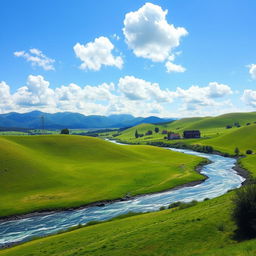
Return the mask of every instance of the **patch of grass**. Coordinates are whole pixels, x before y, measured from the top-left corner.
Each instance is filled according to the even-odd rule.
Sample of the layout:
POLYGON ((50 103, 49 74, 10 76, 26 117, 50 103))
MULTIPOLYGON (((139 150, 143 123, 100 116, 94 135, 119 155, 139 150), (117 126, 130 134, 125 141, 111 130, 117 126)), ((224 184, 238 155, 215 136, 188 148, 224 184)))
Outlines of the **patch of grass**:
POLYGON ((46 136, 10 136, 0 137, 0 186, 1 190, 0 205, 0 216, 25 213, 38 210, 64 208, 79 206, 93 202, 124 197, 127 193, 134 195, 159 191, 167 189, 195 180, 204 178, 193 170, 203 159, 195 156, 187 156, 183 154, 151 146, 121 146, 95 138, 80 136, 48 135, 46 136))

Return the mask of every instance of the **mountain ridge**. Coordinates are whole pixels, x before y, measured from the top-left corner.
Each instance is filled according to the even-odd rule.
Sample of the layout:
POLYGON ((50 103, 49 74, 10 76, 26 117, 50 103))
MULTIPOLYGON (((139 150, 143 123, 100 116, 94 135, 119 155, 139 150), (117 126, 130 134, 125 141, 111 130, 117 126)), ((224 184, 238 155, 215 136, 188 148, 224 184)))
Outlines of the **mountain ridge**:
POLYGON ((92 115, 86 116, 82 114, 73 112, 67 112, 47 113, 35 110, 27 113, 22 113, 12 112, 4 114, 0 114, 0 127, 6 127, 11 128, 15 127, 35 129, 42 128, 41 116, 45 117, 44 118, 44 127, 47 129, 60 129, 64 128, 77 129, 102 128, 120 128, 137 125, 141 123, 158 123, 172 121, 176 119, 172 118, 160 118, 155 116, 143 117, 135 117, 131 115, 127 114, 118 114, 106 116, 96 115, 92 115))

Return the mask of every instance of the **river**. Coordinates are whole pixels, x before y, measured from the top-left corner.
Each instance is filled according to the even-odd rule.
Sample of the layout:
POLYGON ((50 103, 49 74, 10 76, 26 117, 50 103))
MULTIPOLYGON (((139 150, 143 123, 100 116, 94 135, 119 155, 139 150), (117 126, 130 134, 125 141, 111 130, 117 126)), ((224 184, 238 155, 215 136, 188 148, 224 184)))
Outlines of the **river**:
POLYGON ((142 195, 135 198, 124 201, 113 202, 100 206, 92 206, 78 209, 47 213, 40 214, 13 220, 0 220, 0 247, 8 246, 17 243, 24 242, 30 240, 34 237, 40 237, 56 233, 74 226, 92 221, 102 221, 110 219, 116 216, 130 212, 149 212, 158 210, 162 206, 167 206, 171 203, 179 201, 188 202, 192 200, 202 201, 206 198, 213 198, 224 194, 229 190, 240 187, 242 183, 245 179, 237 174, 233 168, 236 163, 236 159, 212 154, 201 153, 189 150, 181 149, 165 149, 172 150, 209 159, 211 163, 204 166, 200 172, 208 177, 205 181, 197 185, 188 187, 183 187, 179 189, 162 192, 146 195, 142 195))

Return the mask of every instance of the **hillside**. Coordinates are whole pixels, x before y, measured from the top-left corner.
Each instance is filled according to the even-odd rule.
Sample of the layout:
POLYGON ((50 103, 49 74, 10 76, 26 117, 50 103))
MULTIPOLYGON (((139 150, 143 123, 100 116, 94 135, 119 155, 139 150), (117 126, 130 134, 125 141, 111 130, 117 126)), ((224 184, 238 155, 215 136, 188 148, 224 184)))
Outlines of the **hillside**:
POLYGON ((242 127, 246 126, 247 123, 254 124, 256 121, 256 112, 250 112, 248 113, 233 113, 222 115, 215 117, 203 117, 185 118, 177 120, 170 122, 158 124, 141 124, 130 128, 121 132, 117 139, 130 142, 139 142, 146 141, 163 139, 164 135, 161 134, 162 130, 166 130, 171 131, 177 133, 182 134, 184 130, 189 130, 200 129, 202 137, 216 137, 220 135, 225 134, 232 132, 236 129, 237 130, 238 128, 234 126, 234 123, 238 123, 242 127), (157 126, 160 130, 159 134, 154 133, 150 136, 146 136, 136 139, 134 135, 136 130, 141 134, 144 134, 149 130, 155 131, 154 130, 157 126), (227 124, 234 127, 230 129, 226 129, 227 124))
POLYGON ((192 181, 202 179, 201 175, 193 171, 195 166, 203 159, 149 146, 122 146, 91 137, 51 135, 53 136, 6 136, 0 137, 0 185, 1 189, 0 208, 0 216, 22 213, 43 209, 48 209, 78 206, 97 201, 124 197, 128 193, 132 195, 159 191, 192 181))
POLYGON ((200 144, 206 145, 210 145, 214 147, 216 149, 223 152, 234 153, 234 148, 238 147, 241 153, 245 154, 246 149, 256 150, 256 124, 253 123, 253 124, 239 128, 230 129, 230 132, 211 139, 203 140, 200 144))

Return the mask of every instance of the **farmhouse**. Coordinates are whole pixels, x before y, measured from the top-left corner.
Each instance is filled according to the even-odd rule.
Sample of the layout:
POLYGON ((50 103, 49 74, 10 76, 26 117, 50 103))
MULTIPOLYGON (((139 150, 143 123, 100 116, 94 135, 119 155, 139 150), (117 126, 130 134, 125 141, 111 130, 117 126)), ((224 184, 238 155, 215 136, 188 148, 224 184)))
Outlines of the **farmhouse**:
POLYGON ((200 131, 198 130, 188 130, 183 132, 183 137, 186 138, 200 138, 201 136, 200 131))

